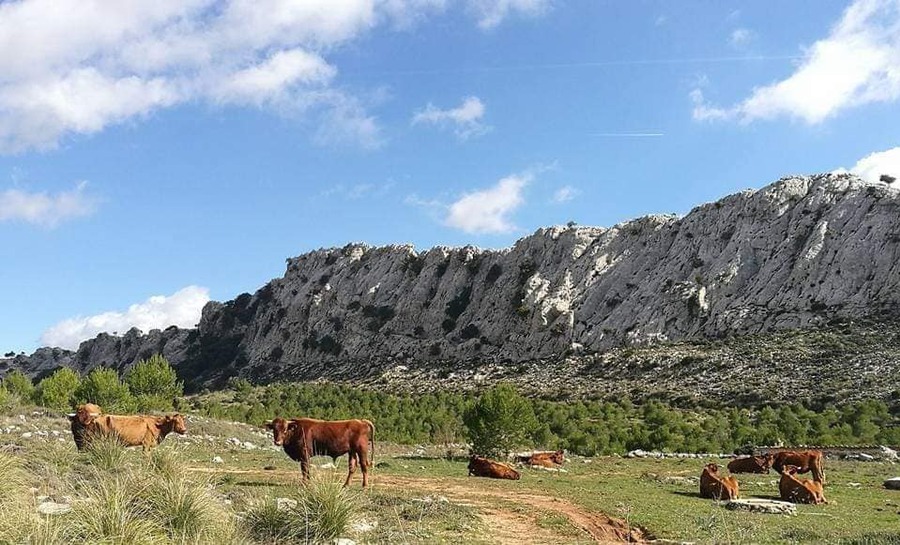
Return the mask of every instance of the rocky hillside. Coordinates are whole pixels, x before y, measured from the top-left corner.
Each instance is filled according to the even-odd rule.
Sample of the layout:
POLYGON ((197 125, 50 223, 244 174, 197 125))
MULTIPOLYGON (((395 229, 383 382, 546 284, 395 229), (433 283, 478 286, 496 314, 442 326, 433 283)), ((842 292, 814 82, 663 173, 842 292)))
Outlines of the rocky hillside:
POLYGON ((0 372, 15 365, 37 376, 61 364, 84 370, 101 364, 120 368, 157 351, 167 356, 194 385, 213 384, 235 374, 263 380, 281 377, 308 379, 350 376, 375 378, 399 365, 421 369, 489 365, 512 366, 540 361, 562 362, 565 357, 592 358, 620 347, 638 347, 823 326, 832 321, 860 319, 892 320, 900 314, 900 191, 885 186, 866 183, 848 174, 785 178, 758 191, 745 191, 696 208, 685 216, 649 216, 609 227, 556 227, 541 229, 502 251, 438 247, 418 253, 412 246, 371 247, 361 244, 315 251, 288 260, 284 277, 270 281, 254 294, 243 294, 226 303, 209 302, 196 330, 132 331, 121 337, 103 335, 82 344, 76 353, 43 348, 31 356, 0 361, 0 372))

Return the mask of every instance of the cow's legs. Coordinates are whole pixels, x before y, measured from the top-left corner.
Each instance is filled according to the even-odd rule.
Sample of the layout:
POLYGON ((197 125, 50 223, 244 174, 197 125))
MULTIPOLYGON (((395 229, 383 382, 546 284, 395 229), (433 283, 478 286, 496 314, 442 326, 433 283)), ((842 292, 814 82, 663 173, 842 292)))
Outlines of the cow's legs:
POLYGON ((348 458, 348 474, 343 487, 349 486, 352 476, 355 473, 357 464, 357 453, 350 450, 348 458))
POLYGON ((305 457, 301 457, 300 463, 301 467, 302 480, 305 481, 309 480, 310 476, 310 472, 309 468, 310 462, 309 458, 305 457))
POLYGON ((358 453, 359 464, 362 472, 362 485, 365 489, 368 485, 368 478, 369 462, 368 453, 366 449, 361 449, 358 453))

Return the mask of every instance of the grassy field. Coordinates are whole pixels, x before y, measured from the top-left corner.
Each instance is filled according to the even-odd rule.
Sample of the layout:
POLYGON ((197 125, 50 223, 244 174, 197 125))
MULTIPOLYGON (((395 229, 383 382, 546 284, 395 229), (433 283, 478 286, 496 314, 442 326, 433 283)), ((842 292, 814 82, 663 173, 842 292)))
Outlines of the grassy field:
MULTIPOLYGON (((465 460, 440 458, 438 449, 378 443, 372 490, 362 493, 358 474, 351 493, 356 506, 352 523, 340 534, 359 543, 594 543, 610 537, 607 515, 627 526, 642 528, 655 538, 702 543, 900 543, 900 492, 882 489, 882 480, 900 474, 900 466, 877 462, 826 462, 828 506, 799 506, 796 517, 730 512, 714 502, 698 498, 696 479, 706 459, 625 459, 617 457, 575 458, 566 464, 564 473, 523 468, 521 481, 497 481, 467 477, 465 460)), ((248 425, 191 417, 188 436, 168 438, 158 450, 183 466, 189 481, 203 484, 233 519, 246 518, 247 506, 261 498, 290 498, 299 488, 299 467, 271 443, 270 435, 248 425)), ((0 417, 0 448, 23 461, 30 476, 35 505, 39 496, 67 498, 73 506, 89 501, 81 478, 91 461, 75 451, 64 418, 25 413, 23 421, 17 414, 0 417)), ((777 497, 777 475, 739 475, 743 497, 777 497)), ((314 481, 342 481, 346 470, 346 456, 330 467, 330 458, 315 458, 314 481)), ((128 450, 123 464, 139 468, 149 463, 139 450, 128 450)), ((233 533, 235 542, 270 543, 253 539, 233 533)), ((62 525, 70 514, 49 517, 62 525)), ((49 538, 35 543, 63 543, 49 538)))

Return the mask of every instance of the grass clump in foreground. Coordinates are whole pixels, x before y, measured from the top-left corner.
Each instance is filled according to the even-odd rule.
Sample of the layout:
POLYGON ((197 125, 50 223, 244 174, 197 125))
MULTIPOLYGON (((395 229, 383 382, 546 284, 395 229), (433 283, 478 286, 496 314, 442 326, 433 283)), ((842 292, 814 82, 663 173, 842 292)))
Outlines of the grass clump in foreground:
POLYGON ((259 497, 252 501, 243 518, 243 526, 252 538, 265 542, 292 543, 317 543, 330 541, 347 533, 352 521, 358 514, 360 506, 359 495, 343 487, 340 482, 325 480, 313 480, 302 486, 287 498, 276 498, 272 496, 259 497))

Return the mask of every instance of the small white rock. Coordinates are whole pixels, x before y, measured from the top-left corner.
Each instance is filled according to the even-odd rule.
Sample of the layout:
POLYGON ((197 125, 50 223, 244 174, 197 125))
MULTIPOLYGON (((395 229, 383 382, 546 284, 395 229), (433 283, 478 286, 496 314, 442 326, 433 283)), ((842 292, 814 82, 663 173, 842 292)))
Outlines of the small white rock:
POLYGON ((50 501, 38 504, 37 510, 40 514, 47 515, 58 515, 68 513, 72 509, 71 505, 63 503, 58 503, 50 501))
POLYGON ((213 463, 219 464, 223 464, 224 462, 224 460, 219 456, 215 456, 212 460, 213 463))

